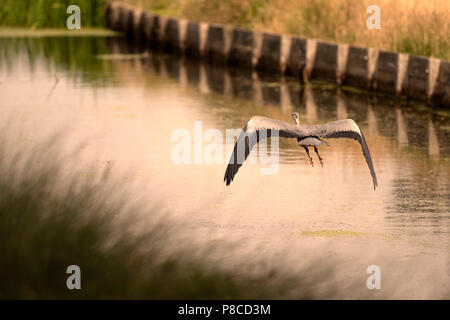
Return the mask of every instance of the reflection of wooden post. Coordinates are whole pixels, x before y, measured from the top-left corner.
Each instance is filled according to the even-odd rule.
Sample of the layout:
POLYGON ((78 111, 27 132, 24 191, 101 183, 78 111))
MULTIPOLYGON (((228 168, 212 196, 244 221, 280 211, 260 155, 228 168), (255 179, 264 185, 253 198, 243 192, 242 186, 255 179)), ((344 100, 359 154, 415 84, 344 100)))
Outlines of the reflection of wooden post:
POLYGON ((112 43, 112 47, 111 51, 113 55, 116 55, 121 53, 121 44, 120 44, 118 39, 117 38, 113 38, 112 43))
POLYGON ((253 96, 253 103, 256 105, 263 105, 263 96, 262 91, 261 82, 259 79, 257 72, 253 71, 255 72, 252 72, 252 76, 253 96))
POLYGON ((160 62, 159 74, 161 78, 165 79, 169 78, 168 74, 167 65, 166 67, 166 62, 163 58, 160 62))
POLYGON ((378 131, 378 129, 377 120, 371 104, 369 104, 368 109, 368 134, 374 136, 379 134, 378 131))
POLYGON ((348 117, 347 109, 344 98, 343 98, 342 94, 339 89, 337 96, 337 118, 338 120, 343 119, 347 119, 348 117))
POLYGON ((200 66, 200 74, 199 72, 200 79, 199 84, 200 92, 205 93, 209 93, 208 78, 207 80, 206 68, 204 63, 201 63, 200 66))
POLYGON ((409 145, 409 144, 406 127, 403 117, 402 112, 400 107, 396 107, 396 111, 397 129, 397 136, 398 142, 400 146, 405 146, 409 145))
POLYGON ((157 69, 156 71, 154 65, 155 61, 155 57, 153 55, 149 54, 148 57, 148 59, 144 59, 142 62, 143 65, 143 69, 146 74, 157 74, 157 69))
POLYGON ((233 89, 231 77, 228 71, 229 70, 224 70, 224 95, 231 98, 233 97, 233 89))
POLYGON ((293 109, 290 97, 290 94, 289 89, 284 79, 283 78, 281 83, 280 90, 280 98, 281 108, 284 113, 288 113, 292 111, 293 109))
POLYGON ((188 81, 186 67, 186 63, 184 59, 180 59, 179 68, 179 83, 180 87, 184 88, 188 86, 188 81))
POLYGON ((143 72, 143 59, 144 55, 139 55, 133 62, 134 66, 133 66, 135 70, 136 70, 138 74, 142 74, 143 72))
POLYGON ((429 117, 428 120, 428 154, 431 155, 436 155, 440 154, 439 144, 434 127, 431 117, 429 117))
POLYGON ((314 100, 313 92, 310 84, 306 84, 304 93, 305 101, 306 113, 306 117, 309 122, 315 122, 317 119, 317 106, 314 100))

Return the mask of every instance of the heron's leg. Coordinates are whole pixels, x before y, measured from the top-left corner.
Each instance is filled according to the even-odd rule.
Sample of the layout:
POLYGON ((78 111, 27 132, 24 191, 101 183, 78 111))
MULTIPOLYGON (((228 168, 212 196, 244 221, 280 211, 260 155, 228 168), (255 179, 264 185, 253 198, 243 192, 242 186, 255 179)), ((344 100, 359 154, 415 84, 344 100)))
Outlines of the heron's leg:
POLYGON ((318 150, 316 146, 314 146, 314 150, 316 153, 320 162, 320 163, 323 168, 323 163, 322 159, 323 160, 320 155, 319 156, 318 150))
POLYGON ((306 152, 309 159, 310 164, 313 168, 314 167, 312 158, 311 157, 309 153, 309 150, 307 146, 303 146, 306 152))

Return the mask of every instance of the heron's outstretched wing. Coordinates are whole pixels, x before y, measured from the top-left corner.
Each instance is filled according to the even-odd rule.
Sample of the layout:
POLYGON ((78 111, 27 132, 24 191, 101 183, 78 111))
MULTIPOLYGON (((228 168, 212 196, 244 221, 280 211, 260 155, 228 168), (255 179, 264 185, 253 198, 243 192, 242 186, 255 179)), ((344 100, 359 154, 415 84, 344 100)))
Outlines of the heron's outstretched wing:
POLYGON ((248 129, 247 124, 243 129, 238 138, 236 142, 231 156, 224 176, 224 180, 227 186, 233 181, 234 177, 243 163, 247 158, 256 143, 259 142, 259 135, 258 131, 252 129, 248 129))
POLYGON ((247 158, 254 146, 261 140, 275 135, 287 138, 295 138, 304 136, 299 128, 300 127, 278 120, 256 116, 251 118, 247 124, 245 125, 236 142, 234 148, 224 175, 224 180, 228 186, 229 185, 243 163, 247 158))
POLYGON ((362 133, 354 121, 350 119, 343 120, 317 125, 305 125, 299 126, 290 124, 283 121, 264 117, 254 116, 249 121, 243 129, 236 143, 225 173, 224 180, 228 186, 229 185, 256 143, 263 139, 276 134, 281 137, 290 138, 301 138, 315 136, 322 138, 349 138, 357 140, 362 147, 362 151, 370 171, 373 180, 374 190, 377 186, 377 178, 374 169, 369 149, 362 133))
POLYGON ((359 142, 362 148, 362 151, 370 171, 371 176, 373 181, 374 188, 375 190, 378 184, 369 149, 363 134, 357 124, 351 119, 347 119, 316 125, 302 125, 301 128, 306 131, 310 135, 315 135, 322 138, 348 138, 353 139, 359 142))

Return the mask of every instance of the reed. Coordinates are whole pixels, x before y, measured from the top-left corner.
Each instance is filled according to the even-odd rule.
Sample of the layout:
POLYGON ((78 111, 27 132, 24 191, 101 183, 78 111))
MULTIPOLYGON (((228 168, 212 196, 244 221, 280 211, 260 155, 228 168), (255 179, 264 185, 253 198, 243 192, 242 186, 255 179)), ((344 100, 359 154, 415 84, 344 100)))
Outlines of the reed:
MULTIPOLYGON (((112 180, 109 169, 97 175, 87 175, 69 165, 71 161, 60 155, 62 136, 56 136, 43 142, 24 148, 19 135, 7 134, 0 138, 0 241, 0 263, 0 299, 225 299, 259 299, 291 297, 295 288, 295 298, 313 298, 319 294, 315 289, 316 284, 333 275, 331 265, 311 271, 310 265, 302 269, 302 276, 265 272, 257 274, 243 271, 243 268, 259 268, 247 263, 241 264, 239 268, 221 268, 208 255, 214 248, 203 250, 192 245, 188 246, 173 241, 183 230, 161 218, 163 210, 156 199, 146 199, 152 205, 130 204, 128 192, 116 177, 112 180), (67 267, 74 264, 81 268, 81 290, 67 290, 67 267)), ((10 126, 2 126, 2 132, 13 132, 10 126)), ((71 152, 72 161, 77 152, 71 152)))
MULTIPOLYGON (((262 31, 284 33, 336 42, 362 46, 375 47, 383 49, 433 57, 450 60, 450 4, 448 0, 379 0, 376 4, 381 8, 381 29, 369 30, 366 26, 367 17, 366 8, 374 3, 370 0, 310 0, 306 1, 288 0, 169 0, 126 0, 124 1, 159 13, 201 21, 230 24, 262 31)), ((42 0, 38 1, 30 0, 0 0, 0 25, 5 26, 39 28, 65 28, 65 22, 67 18, 66 9, 69 4, 79 5, 81 9, 82 27, 104 27, 103 7, 105 0, 42 0)))
POLYGON ((100 27, 104 25, 103 8, 104 0, 19 0, 0 0, 0 26, 40 28, 65 28, 68 15, 65 11, 69 5, 78 5, 81 10, 81 27, 100 27))

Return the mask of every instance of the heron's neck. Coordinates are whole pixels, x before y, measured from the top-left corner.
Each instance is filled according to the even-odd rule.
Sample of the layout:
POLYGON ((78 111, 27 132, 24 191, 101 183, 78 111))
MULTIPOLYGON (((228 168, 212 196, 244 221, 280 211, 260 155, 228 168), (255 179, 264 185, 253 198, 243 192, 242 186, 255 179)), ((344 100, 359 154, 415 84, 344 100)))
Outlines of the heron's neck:
POLYGON ((300 125, 299 119, 295 119, 297 126, 301 126, 300 125))

